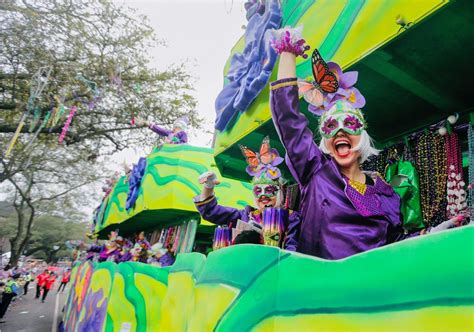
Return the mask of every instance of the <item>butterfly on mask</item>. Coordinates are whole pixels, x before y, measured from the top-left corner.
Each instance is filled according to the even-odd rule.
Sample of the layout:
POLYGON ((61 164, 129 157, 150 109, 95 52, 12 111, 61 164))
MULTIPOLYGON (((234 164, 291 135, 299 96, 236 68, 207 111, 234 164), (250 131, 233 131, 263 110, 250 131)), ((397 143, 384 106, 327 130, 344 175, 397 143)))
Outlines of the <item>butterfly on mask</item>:
POLYGON ((311 60, 312 64, 312 69, 314 80, 312 83, 304 80, 298 80, 298 88, 299 96, 304 98, 309 104, 309 110, 314 113, 321 115, 319 111, 324 102, 325 94, 337 92, 339 85, 336 75, 333 72, 329 70, 328 66, 317 49, 314 49, 311 60))
POLYGON ((246 169, 247 173, 252 176, 259 177, 264 173, 269 178, 273 180, 279 178, 281 174, 280 170, 276 166, 283 162, 283 158, 280 157, 277 150, 271 148, 270 143, 269 137, 267 135, 262 142, 259 152, 255 152, 246 146, 240 144, 240 148, 243 154, 246 159, 248 165, 246 169))

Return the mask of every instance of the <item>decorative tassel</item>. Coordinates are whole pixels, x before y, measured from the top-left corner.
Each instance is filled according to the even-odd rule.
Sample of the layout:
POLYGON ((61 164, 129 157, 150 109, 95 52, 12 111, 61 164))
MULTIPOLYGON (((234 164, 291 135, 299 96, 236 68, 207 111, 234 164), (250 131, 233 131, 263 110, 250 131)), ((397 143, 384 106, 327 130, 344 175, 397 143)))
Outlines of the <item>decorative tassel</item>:
POLYGON ((25 113, 22 117, 18 126, 11 140, 8 148, 5 154, 5 157, 8 157, 10 154, 18 138, 25 123, 25 118, 26 120, 27 113, 25 113))
POLYGON ((58 111, 56 113, 52 123, 52 126, 55 126, 61 118, 65 112, 65 108, 63 104, 60 104, 59 107, 58 111))
POLYGON ((61 133, 58 141, 61 145, 65 137, 73 117, 77 110, 77 108, 74 104, 74 106, 72 106, 71 110, 65 123, 61 133))
POLYGON ((218 226, 215 230, 213 242, 213 250, 217 250, 225 247, 230 246, 231 242, 231 229, 230 229, 226 226, 218 226))
POLYGON ((29 130, 30 133, 34 132, 33 131, 36 127, 39 122, 39 121, 41 117, 41 110, 37 107, 36 106, 34 113, 33 120, 30 125, 29 130))
MULTIPOLYGON (((30 141, 25 149, 25 151, 28 151, 31 147, 41 131, 45 126, 48 122, 50 118, 52 111, 49 111, 46 115, 41 124, 36 131, 33 137, 30 141)), ((26 164, 28 166, 31 160, 32 156, 31 154, 26 164)))
POLYGON ((288 211, 284 209, 278 208, 265 208, 263 212, 263 230, 264 244, 266 245, 279 247, 283 244, 284 226, 284 221, 285 217, 288 213, 288 211))
POLYGON ((52 127, 52 123, 54 119, 56 114, 58 111, 58 107, 53 107, 50 115, 48 119, 48 124, 47 122, 46 127, 52 127))

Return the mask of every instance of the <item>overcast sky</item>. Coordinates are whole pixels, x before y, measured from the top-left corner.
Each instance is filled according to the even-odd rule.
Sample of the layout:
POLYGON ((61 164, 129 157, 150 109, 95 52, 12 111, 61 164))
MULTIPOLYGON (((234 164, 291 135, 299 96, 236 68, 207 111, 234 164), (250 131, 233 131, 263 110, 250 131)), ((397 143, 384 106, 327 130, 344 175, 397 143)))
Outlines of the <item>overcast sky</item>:
MULTIPOLYGON (((198 102, 197 110, 206 120, 206 129, 212 130, 215 117, 214 102, 223 85, 223 69, 231 49, 244 32, 242 26, 246 24, 244 5, 244 0, 136 0, 116 0, 117 3, 136 8, 138 12, 147 16, 158 37, 166 41, 168 47, 158 47, 150 51, 154 60, 153 65, 160 70, 173 63, 186 62, 189 72, 195 79, 195 96, 198 102)), ((201 133, 191 133, 190 144, 201 146, 210 146, 212 135, 205 134, 201 133)))
MULTIPOLYGON (((244 0, 113 0, 116 4, 136 8, 139 14, 144 14, 149 18, 150 24, 155 30, 157 37, 166 41, 167 47, 160 46, 149 51, 153 59, 152 65, 159 69, 164 69, 171 64, 186 62, 188 71, 194 78, 195 96, 198 102, 197 110, 202 117, 206 119, 204 126, 207 130, 212 130, 215 118, 214 102, 223 85, 223 69, 231 49, 244 32, 242 26, 247 22, 245 18, 244 0)), ((110 158, 109 168, 123 172, 122 163, 125 159, 129 164, 137 162, 140 156, 145 156, 147 151, 141 151, 137 153, 128 149, 110 158)), ((213 136, 201 130, 197 132, 190 132, 190 144, 200 146, 210 146, 213 136)), ((4 198, 0 194, 0 199, 4 198)))

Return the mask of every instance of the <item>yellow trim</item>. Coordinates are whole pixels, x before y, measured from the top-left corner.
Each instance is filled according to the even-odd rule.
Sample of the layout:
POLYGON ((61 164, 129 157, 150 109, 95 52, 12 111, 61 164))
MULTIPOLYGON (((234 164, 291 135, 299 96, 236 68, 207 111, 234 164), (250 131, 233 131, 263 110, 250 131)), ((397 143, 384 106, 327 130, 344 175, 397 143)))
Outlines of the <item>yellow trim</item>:
POLYGON ((195 205, 198 206, 204 205, 208 203, 214 199, 215 199, 215 196, 211 196, 205 200, 200 202, 196 202, 195 205))
POLYGON ((297 80, 295 80, 293 81, 285 82, 270 86, 270 90, 275 90, 279 88, 290 86, 297 85, 297 80))

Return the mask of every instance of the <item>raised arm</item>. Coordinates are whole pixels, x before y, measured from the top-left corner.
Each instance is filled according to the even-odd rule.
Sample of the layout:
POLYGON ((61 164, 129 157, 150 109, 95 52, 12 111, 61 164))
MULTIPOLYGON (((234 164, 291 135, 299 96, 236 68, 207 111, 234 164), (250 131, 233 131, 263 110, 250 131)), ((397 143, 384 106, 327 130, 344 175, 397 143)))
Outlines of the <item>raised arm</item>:
POLYGON ((149 124, 149 128, 156 133, 161 136, 167 137, 168 135, 172 133, 172 131, 164 128, 158 125, 154 124, 149 124))
POLYGON ((203 218, 208 221, 218 225, 222 225, 236 223, 238 219, 242 219, 243 212, 245 211, 234 208, 221 206, 217 204, 217 200, 214 194, 214 186, 219 183, 214 172, 206 172, 199 177, 199 181, 203 186, 202 193, 194 198, 194 202, 198 211, 203 218))
POLYGON ((296 76, 295 55, 284 51, 281 55, 278 71, 278 80, 272 83, 270 88, 271 90, 270 103, 273 121, 282 143, 286 150, 286 162, 295 180, 301 185, 306 184, 312 175, 320 166, 322 158, 322 154, 318 147, 313 140, 313 134, 308 127, 308 121, 305 116, 299 112, 299 102, 297 82, 296 76))
POLYGON ((242 211, 235 208, 222 206, 217 204, 217 200, 215 196, 208 197, 205 201, 199 201, 200 196, 196 196, 194 201, 198 211, 201 215, 203 219, 218 225, 223 225, 236 224, 237 220, 242 219, 242 211))

